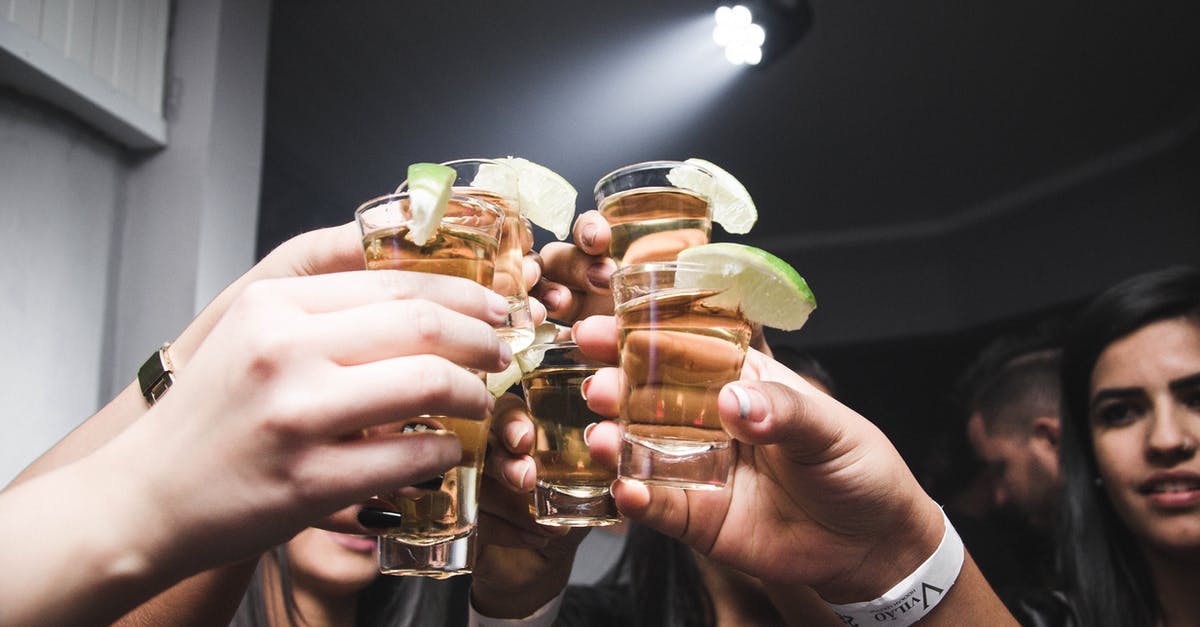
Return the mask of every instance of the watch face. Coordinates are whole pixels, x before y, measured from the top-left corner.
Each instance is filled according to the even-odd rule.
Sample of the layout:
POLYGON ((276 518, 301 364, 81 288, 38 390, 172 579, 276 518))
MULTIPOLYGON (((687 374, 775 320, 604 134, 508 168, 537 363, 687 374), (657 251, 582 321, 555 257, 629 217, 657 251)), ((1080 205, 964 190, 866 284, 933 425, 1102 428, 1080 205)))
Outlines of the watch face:
POLYGON ((143 395, 149 404, 153 405, 170 387, 175 382, 168 356, 166 352, 168 345, 164 346, 153 353, 139 369, 138 374, 139 385, 143 395))

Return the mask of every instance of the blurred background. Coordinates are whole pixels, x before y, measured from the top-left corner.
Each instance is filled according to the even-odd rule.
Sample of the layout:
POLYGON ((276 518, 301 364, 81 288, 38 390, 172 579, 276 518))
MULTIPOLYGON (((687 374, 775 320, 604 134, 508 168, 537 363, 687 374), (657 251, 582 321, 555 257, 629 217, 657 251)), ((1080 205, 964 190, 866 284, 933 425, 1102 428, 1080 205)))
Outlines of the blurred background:
POLYGON ((705 157, 739 177, 757 201, 760 221, 750 234, 734 238, 714 228, 714 238, 761 246, 789 260, 811 284, 820 306, 803 331, 767 334, 771 344, 813 354, 834 375, 839 397, 881 425, 929 485, 965 447, 952 393, 953 382, 985 341, 1050 316, 1066 316, 1086 297, 1126 276, 1174 263, 1200 263, 1200 4, 1183 0, 972 3, 809 0, 810 26, 780 57, 756 66, 733 66, 712 40, 714 4, 703 0, 459 2, 200 0, 0 1, 0 242, 11 260, 0 269, 0 341, 4 346, 0 483, 8 479, 128 382, 150 351, 175 335, 216 292, 282 240, 303 230, 348 222, 359 202, 395 188, 410 162, 507 155, 526 157, 560 172, 579 190, 578 211, 593 208, 592 185, 609 170, 642 160, 705 157))

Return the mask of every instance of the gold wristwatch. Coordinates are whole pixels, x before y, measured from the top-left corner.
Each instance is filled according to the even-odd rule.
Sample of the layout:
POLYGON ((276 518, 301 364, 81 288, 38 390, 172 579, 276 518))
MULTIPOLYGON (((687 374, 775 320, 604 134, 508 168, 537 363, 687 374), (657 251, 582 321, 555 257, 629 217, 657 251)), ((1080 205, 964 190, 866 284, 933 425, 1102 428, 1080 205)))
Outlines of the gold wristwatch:
POLYGON ((174 383, 174 374, 172 365, 167 351, 170 346, 169 342, 164 344, 148 358, 138 370, 138 381, 143 395, 149 405, 154 405, 174 383))

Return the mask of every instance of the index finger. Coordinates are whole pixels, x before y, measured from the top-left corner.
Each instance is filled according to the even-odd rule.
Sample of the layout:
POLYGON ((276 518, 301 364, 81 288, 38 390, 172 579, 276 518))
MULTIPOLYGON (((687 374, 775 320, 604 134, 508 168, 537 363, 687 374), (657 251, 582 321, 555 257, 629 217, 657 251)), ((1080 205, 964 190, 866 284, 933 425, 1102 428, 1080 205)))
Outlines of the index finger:
POLYGON ((506 301, 502 296, 467 279, 421 272, 398 270, 371 270, 265 280, 251 285, 248 289, 273 289, 308 313, 324 313, 392 300, 401 300, 419 298, 436 302, 450 309, 482 320, 495 326, 503 323, 507 309, 506 301))
POLYGON ((611 240, 611 227, 597 210, 588 210, 577 218, 573 228, 573 240, 582 251, 590 255, 597 256, 607 254, 611 240))

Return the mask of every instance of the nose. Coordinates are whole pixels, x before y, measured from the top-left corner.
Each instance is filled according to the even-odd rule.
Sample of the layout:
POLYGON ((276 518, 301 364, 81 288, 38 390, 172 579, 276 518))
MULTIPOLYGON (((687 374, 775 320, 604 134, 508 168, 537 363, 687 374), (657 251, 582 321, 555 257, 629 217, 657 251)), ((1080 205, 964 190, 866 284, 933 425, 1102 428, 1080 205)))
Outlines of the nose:
POLYGON ((1147 457, 1153 462, 1170 464, 1191 458, 1196 453, 1198 440, 1197 427, 1184 409, 1179 407, 1174 403, 1163 403, 1154 413, 1147 437, 1147 457))

